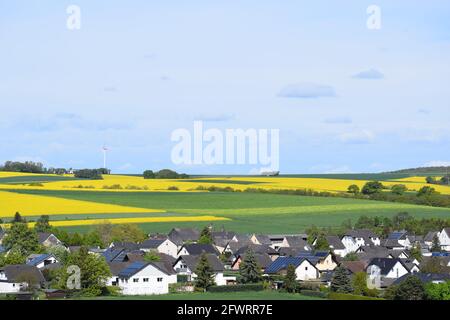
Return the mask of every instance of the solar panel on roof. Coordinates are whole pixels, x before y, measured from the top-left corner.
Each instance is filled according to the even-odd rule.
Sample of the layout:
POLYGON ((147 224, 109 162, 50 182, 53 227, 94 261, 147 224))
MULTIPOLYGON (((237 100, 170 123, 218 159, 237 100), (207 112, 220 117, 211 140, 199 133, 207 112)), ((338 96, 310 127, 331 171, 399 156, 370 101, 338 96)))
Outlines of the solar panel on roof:
POLYGON ((131 276, 137 272, 141 269, 146 265, 146 263, 141 261, 137 261, 139 262, 134 262, 131 264, 126 268, 120 272, 118 276, 127 278, 131 276))

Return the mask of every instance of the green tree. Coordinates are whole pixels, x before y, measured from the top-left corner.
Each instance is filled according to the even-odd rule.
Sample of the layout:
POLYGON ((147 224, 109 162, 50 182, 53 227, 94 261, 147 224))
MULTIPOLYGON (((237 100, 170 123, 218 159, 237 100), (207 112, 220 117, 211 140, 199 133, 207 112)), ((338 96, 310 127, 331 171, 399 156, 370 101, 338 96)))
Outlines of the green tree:
POLYGON ((370 195, 374 194, 379 193, 382 191, 383 187, 382 183, 381 183, 378 181, 368 181, 363 187, 361 191, 364 195, 370 195))
POLYGON ((122 224, 120 225, 114 225, 112 229, 111 234, 112 241, 138 242, 142 242, 146 239, 146 235, 137 225, 133 224, 122 224))
POLYGON ((447 267, 439 257, 431 257, 428 259, 420 265, 421 272, 426 273, 449 273, 450 271, 450 267, 447 267))
POLYGON ((438 234, 435 234, 432 240, 432 244, 431 249, 432 252, 440 252, 441 250, 441 246, 439 238, 437 235, 438 234))
POLYGON ((161 257, 157 252, 153 251, 148 251, 150 252, 146 252, 143 257, 144 259, 144 261, 151 262, 156 262, 161 260, 161 257))
POLYGON ((212 244, 213 242, 213 241, 210 228, 207 226, 205 226, 202 230, 199 237, 198 242, 200 244, 212 244))
POLYGON ((367 283, 367 276, 366 272, 359 272, 355 273, 352 279, 352 285, 354 294, 359 295, 367 295, 369 288, 368 290, 367 283))
POLYGON ((49 222, 49 216, 47 215, 41 215, 36 222, 34 228, 36 231, 37 232, 50 232, 52 229, 49 222))
POLYGON ((358 261, 359 259, 358 255, 354 252, 351 252, 347 254, 343 259, 345 261, 358 261))
POLYGON ((298 291, 298 284, 296 279, 296 275, 295 266, 291 264, 289 264, 287 268, 287 271, 285 276, 283 280, 283 289, 290 293, 294 293, 298 291))
POLYGON ((54 245, 56 246, 52 246, 46 249, 46 252, 50 254, 53 254, 56 258, 61 264, 64 264, 68 257, 69 253, 67 249, 62 245, 54 245))
POLYGON ((110 270, 104 258, 89 253, 87 247, 81 247, 80 250, 70 254, 69 255, 63 267, 60 271, 60 279, 59 286, 66 289, 67 281, 70 275, 67 271, 69 266, 77 265, 80 269, 81 282, 80 282, 83 295, 90 296, 97 296, 101 294, 103 289, 105 288, 107 279, 111 276, 110 270))
POLYGON ((24 264, 26 261, 26 257, 19 248, 15 247, 13 247, 4 258, 4 262, 3 260, 4 265, 11 265, 24 264))
POLYGON ((155 177, 155 173, 151 170, 145 170, 143 173, 144 180, 145 179, 154 179, 155 177))
POLYGON ((421 262, 423 257, 422 255, 421 248, 420 244, 417 244, 417 245, 411 248, 410 253, 410 257, 414 258, 415 259, 420 262, 421 262))
POLYGON ((26 219, 21 216, 19 212, 16 212, 12 221, 10 222, 13 223, 26 223, 26 219))
POLYGON ((428 283, 425 287, 425 288, 427 299, 434 300, 450 300, 450 281, 448 281, 444 283, 428 283))
POLYGON ((318 236, 316 241, 314 247, 316 250, 329 250, 329 244, 324 233, 320 233, 318 236))
POLYGON ((449 185, 450 183, 450 175, 445 175, 447 176, 443 176, 440 180, 440 183, 444 185, 449 185))
POLYGON ((419 278, 413 275, 406 278, 397 288, 395 292, 395 300, 423 300, 425 297, 425 289, 423 284, 419 278))
POLYGON ((436 182, 437 182, 435 177, 429 176, 427 177, 426 178, 426 182, 429 184, 436 184, 436 182))
POLYGON ((435 188, 428 186, 424 186, 417 192, 417 196, 420 197, 431 196, 439 194, 436 190, 435 188))
POLYGON ((356 195, 360 193, 360 189, 358 185, 354 184, 353 184, 348 187, 347 192, 352 194, 356 195))
POLYGON ((245 254, 244 257, 239 266, 239 282, 244 283, 255 283, 260 282, 262 278, 261 267, 259 266, 255 256, 252 250, 248 249, 245 254))
POLYGON ((9 250, 13 247, 20 251, 22 255, 27 255, 31 253, 35 253, 41 250, 38 240, 37 233, 33 229, 29 229, 26 223, 18 222, 12 224, 10 229, 4 238, 2 244, 6 250, 9 250))
POLYGON ((402 195, 409 189, 403 184, 396 184, 391 187, 391 193, 395 194, 396 195, 402 195))
POLYGON ((198 291, 203 291, 205 292, 209 287, 214 285, 215 284, 214 277, 214 273, 212 268, 207 258, 207 257, 206 253, 202 253, 202 254, 196 268, 195 273, 197 276, 195 280, 195 289, 198 291))
POLYGON ((341 266, 339 266, 334 270, 334 274, 332 278, 330 289, 335 292, 344 293, 351 293, 352 291, 351 281, 345 268, 341 266))

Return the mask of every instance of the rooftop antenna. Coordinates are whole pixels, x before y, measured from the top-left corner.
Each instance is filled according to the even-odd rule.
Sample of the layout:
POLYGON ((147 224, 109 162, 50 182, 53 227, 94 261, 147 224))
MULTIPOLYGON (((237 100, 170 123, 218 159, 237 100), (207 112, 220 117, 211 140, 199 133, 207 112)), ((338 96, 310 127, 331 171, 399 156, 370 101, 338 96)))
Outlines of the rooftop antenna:
POLYGON ((108 149, 105 145, 102 147, 103 157, 103 168, 107 169, 107 164, 106 159, 107 161, 107 155, 108 149))

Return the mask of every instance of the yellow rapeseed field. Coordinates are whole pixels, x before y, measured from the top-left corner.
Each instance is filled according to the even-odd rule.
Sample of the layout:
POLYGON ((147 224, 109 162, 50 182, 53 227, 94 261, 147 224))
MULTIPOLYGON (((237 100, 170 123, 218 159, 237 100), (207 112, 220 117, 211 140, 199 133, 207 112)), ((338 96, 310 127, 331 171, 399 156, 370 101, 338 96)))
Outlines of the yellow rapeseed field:
POLYGON ((160 212, 163 210, 158 210, 141 208, 99 203, 86 201, 71 200, 67 199, 45 196, 22 194, 11 192, 0 191, 0 213, 2 217, 12 217, 17 212, 24 216, 38 215, 47 214, 45 215, 66 214, 92 214, 115 213, 137 213, 160 212))
MULTIPOLYGON (((231 220, 228 218, 205 215, 203 216, 181 216, 177 217, 173 216, 167 217, 149 217, 127 218, 101 219, 68 220, 50 221, 50 224, 55 227, 63 227, 78 226, 95 225, 108 223, 115 224, 132 224, 147 223, 170 222, 191 222, 214 221, 218 221, 231 220)), ((34 227, 34 222, 27 223, 30 227, 34 227)), ((1 226, 8 228, 11 224, 4 224, 1 226)))

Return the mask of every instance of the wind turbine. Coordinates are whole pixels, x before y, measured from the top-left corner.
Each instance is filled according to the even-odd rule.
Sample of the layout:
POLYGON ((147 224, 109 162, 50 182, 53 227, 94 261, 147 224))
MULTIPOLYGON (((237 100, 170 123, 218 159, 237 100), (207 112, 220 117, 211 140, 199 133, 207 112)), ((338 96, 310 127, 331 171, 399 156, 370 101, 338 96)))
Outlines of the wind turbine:
POLYGON ((108 149, 105 145, 102 147, 103 157, 103 168, 107 169, 107 163, 106 165, 107 155, 108 149))

